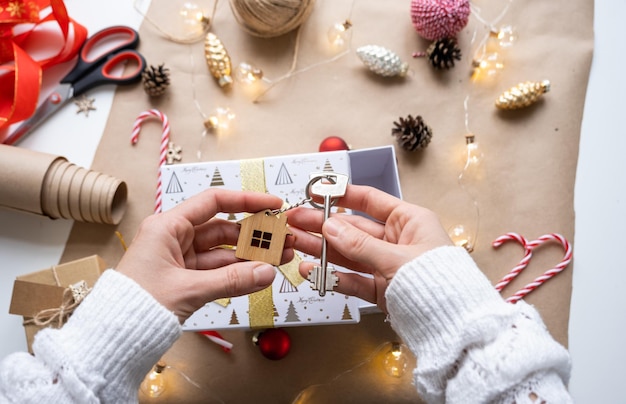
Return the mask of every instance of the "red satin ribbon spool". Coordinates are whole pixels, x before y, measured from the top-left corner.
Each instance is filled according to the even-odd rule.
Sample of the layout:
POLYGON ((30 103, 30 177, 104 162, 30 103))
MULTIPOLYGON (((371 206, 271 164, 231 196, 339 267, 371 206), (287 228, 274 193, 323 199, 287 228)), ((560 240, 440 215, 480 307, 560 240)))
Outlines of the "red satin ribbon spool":
MULTIPOLYGON (((70 60, 76 56, 87 37, 87 29, 70 18, 62 0, 32 0, 21 1, 17 0, 13 8, 4 8, 0 14, 0 130, 6 128, 13 123, 21 121, 30 117, 36 109, 40 92, 42 75, 48 68, 70 60), (39 42, 42 37, 52 34, 40 28, 45 24, 52 21, 56 22, 63 36, 63 44, 60 50, 54 55, 41 60, 35 60, 28 52, 29 40, 33 42, 35 36, 39 42), (50 12, 40 19, 40 11, 50 7, 50 12)), ((0 143, 4 138, 8 134, 0 134, 0 143)))

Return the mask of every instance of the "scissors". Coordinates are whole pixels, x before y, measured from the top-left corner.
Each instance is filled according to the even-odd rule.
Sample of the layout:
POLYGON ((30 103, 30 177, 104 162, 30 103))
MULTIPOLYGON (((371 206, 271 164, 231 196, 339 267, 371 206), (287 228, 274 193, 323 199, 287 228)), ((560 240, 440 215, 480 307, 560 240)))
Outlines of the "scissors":
POLYGON ((86 40, 80 51, 76 65, 60 82, 56 89, 45 99, 30 118, 24 121, 2 142, 9 145, 14 144, 30 132, 39 124, 59 109, 74 97, 80 95, 97 86, 107 84, 130 84, 139 81, 146 64, 144 57, 135 50, 139 43, 139 35, 134 29, 124 26, 112 26, 98 32, 86 40), (128 62, 132 62, 137 65, 133 71, 119 76, 113 75, 112 71, 128 62), (97 47, 107 48, 105 52, 93 50, 97 47), (91 51, 97 55, 89 55, 91 51))

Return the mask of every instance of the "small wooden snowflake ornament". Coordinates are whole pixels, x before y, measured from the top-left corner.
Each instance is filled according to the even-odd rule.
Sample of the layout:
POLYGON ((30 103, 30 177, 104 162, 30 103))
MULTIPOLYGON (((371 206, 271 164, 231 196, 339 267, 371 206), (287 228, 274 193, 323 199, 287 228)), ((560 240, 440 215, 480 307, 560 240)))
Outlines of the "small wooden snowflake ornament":
POLYGON ((182 159, 182 147, 177 145, 172 142, 169 142, 166 156, 166 164, 170 165, 171 164, 172 164, 176 161, 181 161, 182 159))
POLYGON ((85 94, 84 94, 79 98, 75 99, 74 102, 75 104, 78 108, 76 112, 77 114, 84 113, 86 117, 88 117, 90 111, 95 111, 96 109, 93 104, 94 104, 95 100, 94 98, 87 98, 85 94))
POLYGON ((280 265, 282 255, 285 242, 286 236, 292 234, 287 227, 287 219, 286 215, 274 213, 269 209, 254 214, 245 218, 238 222, 241 226, 235 254, 237 258, 265 262, 276 266, 280 265))

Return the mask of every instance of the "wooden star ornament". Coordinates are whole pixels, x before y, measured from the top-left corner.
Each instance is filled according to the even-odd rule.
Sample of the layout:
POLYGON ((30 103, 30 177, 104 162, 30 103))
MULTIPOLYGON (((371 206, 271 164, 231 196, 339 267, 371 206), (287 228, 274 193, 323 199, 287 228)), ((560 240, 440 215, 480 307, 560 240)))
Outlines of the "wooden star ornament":
POLYGON ((89 111, 95 111, 96 109, 93 105, 96 99, 92 98, 87 98, 85 94, 83 94, 80 98, 75 100, 74 102, 78 107, 77 114, 82 113, 84 113, 87 118, 89 114, 89 111))

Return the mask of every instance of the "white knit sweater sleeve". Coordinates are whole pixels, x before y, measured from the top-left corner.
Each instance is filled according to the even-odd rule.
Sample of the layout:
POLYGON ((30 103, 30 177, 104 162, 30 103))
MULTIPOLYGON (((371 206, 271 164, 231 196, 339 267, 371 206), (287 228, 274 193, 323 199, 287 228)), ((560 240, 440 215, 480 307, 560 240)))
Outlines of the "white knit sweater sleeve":
POLYGON ((16 353, 8 356, 0 364, 0 402, 31 403, 95 403, 99 402, 122 403, 136 402, 138 386, 151 367, 181 334, 181 328, 176 316, 169 312, 135 282, 114 270, 106 270, 92 290, 61 329, 44 329, 37 334, 33 346, 34 356, 24 353, 16 353))
POLYGON ((414 372, 416 386, 421 396, 429 403, 569 403, 571 399, 565 386, 569 380, 571 364, 568 351, 551 337, 536 310, 522 301, 512 305, 504 301, 463 248, 457 247, 441 247, 426 253, 400 268, 386 291, 387 306, 392 327, 417 357, 417 367, 414 372))

